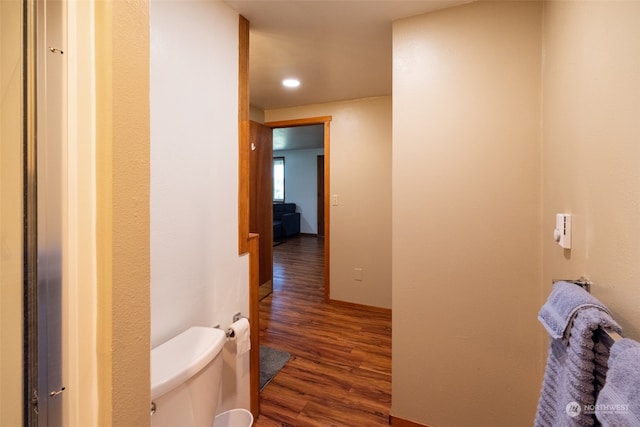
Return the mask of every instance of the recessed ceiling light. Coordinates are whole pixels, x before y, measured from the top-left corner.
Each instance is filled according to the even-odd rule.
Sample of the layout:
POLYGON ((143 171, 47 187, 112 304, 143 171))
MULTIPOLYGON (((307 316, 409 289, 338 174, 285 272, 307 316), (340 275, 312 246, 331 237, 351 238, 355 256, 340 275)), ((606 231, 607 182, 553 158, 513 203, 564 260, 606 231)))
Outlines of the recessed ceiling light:
POLYGON ((282 81, 283 86, 287 87, 288 88, 295 88, 300 86, 300 81, 296 79, 293 79, 289 78, 291 79, 286 79, 282 81))

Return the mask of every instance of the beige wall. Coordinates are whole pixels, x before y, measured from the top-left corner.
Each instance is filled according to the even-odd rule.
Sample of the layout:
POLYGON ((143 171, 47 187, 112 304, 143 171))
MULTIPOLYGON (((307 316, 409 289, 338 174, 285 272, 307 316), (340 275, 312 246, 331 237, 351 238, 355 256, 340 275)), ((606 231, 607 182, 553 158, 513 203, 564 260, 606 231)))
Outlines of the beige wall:
POLYGON ((540 154, 541 2, 479 2, 394 22, 393 137, 393 390, 392 415, 434 426, 511 426, 530 425, 534 417, 540 386, 543 361, 543 335, 536 318, 541 303, 540 184, 541 177, 540 154))
POLYGON ((330 135, 330 193, 338 196, 339 205, 330 207, 330 299, 384 308, 391 308, 391 157, 391 96, 367 99, 265 111, 265 122, 321 116, 332 116, 330 135), (354 267, 363 269, 362 281, 354 281, 354 267))
POLYGON ((22 210, 22 80, 22 5, 20 1, 3 1, 0 5, 0 84, 0 285, 0 426, 17 426, 22 424, 22 401, 21 397, 22 381, 22 210))
POLYGON ((574 278, 584 275, 593 282, 592 293, 608 305, 629 338, 640 339, 640 84, 640 28, 637 21, 640 16, 640 2, 605 1, 583 2, 545 2, 544 22, 545 56, 544 87, 543 202, 544 294, 549 293, 551 280, 555 278, 574 278), (557 211, 573 213, 573 247, 569 253, 556 245, 551 236, 557 211))
POLYGON ((97 256, 98 305, 97 320, 98 338, 99 424, 107 426, 150 426, 150 307, 149 164, 149 23, 148 1, 143 0, 110 0, 96 2, 96 29, 97 169, 97 256))

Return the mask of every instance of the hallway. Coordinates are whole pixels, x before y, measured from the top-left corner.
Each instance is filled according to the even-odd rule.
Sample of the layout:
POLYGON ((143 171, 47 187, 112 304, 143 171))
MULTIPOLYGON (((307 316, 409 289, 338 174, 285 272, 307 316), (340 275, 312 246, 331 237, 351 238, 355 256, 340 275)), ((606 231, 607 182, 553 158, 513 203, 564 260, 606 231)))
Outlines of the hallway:
POLYGON ((261 344, 290 352, 292 357, 287 364, 265 388, 261 394, 261 416, 253 425, 257 427, 288 426, 387 426, 391 400, 391 314, 370 310, 325 304, 323 282, 323 239, 311 236, 297 236, 274 248, 274 292, 262 301, 260 306, 261 344))

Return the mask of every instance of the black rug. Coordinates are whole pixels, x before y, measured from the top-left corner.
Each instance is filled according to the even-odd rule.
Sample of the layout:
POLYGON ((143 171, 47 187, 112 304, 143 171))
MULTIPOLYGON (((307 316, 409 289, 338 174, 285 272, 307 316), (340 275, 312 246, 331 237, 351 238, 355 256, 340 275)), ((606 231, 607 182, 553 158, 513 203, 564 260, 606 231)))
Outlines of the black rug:
POLYGON ((278 246, 285 243, 285 241, 274 241, 273 244, 274 248, 276 246, 278 246))
POLYGON ((260 345, 260 390, 261 392, 264 388, 286 364, 290 358, 290 354, 287 352, 260 345))

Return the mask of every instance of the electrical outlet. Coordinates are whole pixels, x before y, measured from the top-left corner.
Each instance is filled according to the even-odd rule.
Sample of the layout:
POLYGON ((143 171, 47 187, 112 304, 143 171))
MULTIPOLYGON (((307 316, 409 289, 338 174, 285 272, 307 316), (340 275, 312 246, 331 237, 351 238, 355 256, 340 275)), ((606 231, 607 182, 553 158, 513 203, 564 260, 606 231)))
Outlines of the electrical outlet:
POLYGON ((331 196, 331 202, 332 206, 338 206, 338 196, 339 195, 335 194, 331 196))
POLYGON ((354 268, 353 276, 355 281, 362 281, 363 279, 363 269, 361 268, 354 268))

